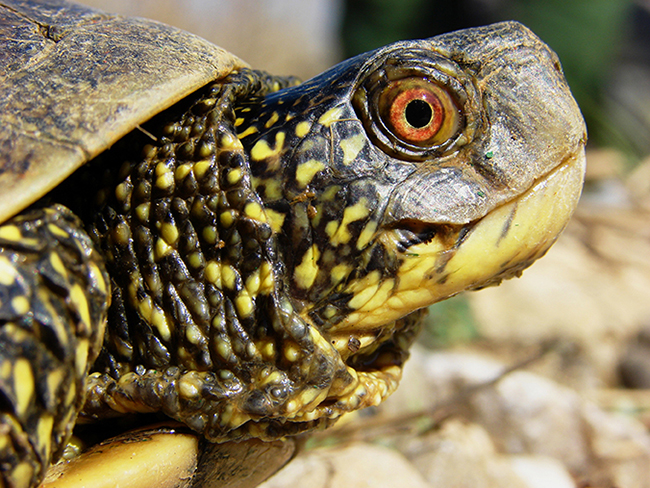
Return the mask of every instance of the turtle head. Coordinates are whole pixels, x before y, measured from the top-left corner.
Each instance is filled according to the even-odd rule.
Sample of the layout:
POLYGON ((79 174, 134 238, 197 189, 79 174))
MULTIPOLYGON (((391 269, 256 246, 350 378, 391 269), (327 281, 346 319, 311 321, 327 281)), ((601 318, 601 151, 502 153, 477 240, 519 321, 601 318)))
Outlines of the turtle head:
POLYGON ((482 288, 517 274, 545 253, 565 226, 579 198, 583 181, 586 132, 584 121, 566 83, 557 56, 530 31, 518 23, 510 22, 438 36, 427 40, 400 42, 348 60, 302 85, 277 92, 265 99, 255 125, 242 124, 240 138, 250 151, 253 182, 261 196, 285 252, 287 280, 302 314, 332 335, 347 339, 352 333, 376 337, 377 331, 411 312, 467 289, 482 288))

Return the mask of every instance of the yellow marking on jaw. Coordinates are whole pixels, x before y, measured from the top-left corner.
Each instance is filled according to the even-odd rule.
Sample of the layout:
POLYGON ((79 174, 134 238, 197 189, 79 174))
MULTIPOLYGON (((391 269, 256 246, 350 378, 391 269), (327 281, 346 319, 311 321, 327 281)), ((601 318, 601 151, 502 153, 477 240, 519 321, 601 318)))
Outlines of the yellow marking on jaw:
POLYGON ((363 133, 359 133, 341 141, 340 142, 340 146, 343 152, 343 164, 348 165, 355 160, 359 153, 365 145, 366 138, 363 133))
POLYGON ((364 249, 369 243, 375 235, 377 228, 377 222, 373 221, 369 221, 366 225, 361 232, 357 240, 357 249, 360 250, 364 249))
POLYGON ((9 259, 4 256, 0 256, 0 285, 9 286, 13 284, 16 280, 19 274, 9 259))
POLYGON ((352 236, 347 226, 352 222, 363 219, 369 215, 370 211, 368 207, 366 198, 361 198, 357 203, 345 209, 341 223, 338 225, 336 221, 332 221, 327 224, 325 230, 329 237, 331 245, 335 247, 341 244, 345 244, 349 242, 352 236))
POLYGON ((9 241, 18 242, 22 240, 22 233, 19 227, 12 225, 5 225, 0 227, 0 238, 9 241))
POLYGON ((271 127, 279 120, 279 116, 277 112, 273 112, 271 116, 267 121, 264 126, 267 129, 271 127))
POLYGON ((369 300, 364 304, 358 307, 354 307, 350 304, 351 307, 359 310, 359 312, 364 312, 371 311, 375 309, 384 305, 390 297, 393 291, 394 285, 394 279, 386 279, 379 287, 369 300))
POLYGON ((266 208, 265 211, 269 219, 272 230, 276 233, 280 232, 287 214, 280 213, 272 209, 266 208))
POLYGON ((257 127, 253 126, 250 126, 243 132, 237 135, 240 140, 248 136, 257 132, 259 132, 258 131, 257 127))
POLYGON ((302 138, 306 136, 309 132, 311 127, 311 124, 307 121, 301 121, 296 125, 295 129, 295 133, 297 137, 302 138))
POLYGON ((235 127, 239 127, 245 120, 245 119, 241 117, 237 117, 239 118, 236 118, 235 123, 234 122, 235 127))
POLYGON ((352 269, 350 265, 344 264, 343 263, 337 265, 332 268, 331 275, 331 280, 333 284, 339 283, 346 278, 352 269))
POLYGON ((88 267, 90 276, 93 277, 97 287, 103 294, 108 294, 109 290, 106 282, 101 271, 98 266, 94 263, 89 263, 88 267))
POLYGON ((272 178, 262 179, 253 177, 253 185, 255 189, 259 192, 258 188, 263 185, 264 186, 263 193, 265 196, 267 202, 280 200, 283 196, 282 187, 282 183, 281 179, 277 178, 272 178))
POLYGON ((30 364, 28 360, 24 358, 18 358, 14 364, 13 373, 14 389, 16 396, 16 413, 21 417, 26 413, 33 395, 35 386, 33 372, 30 364))
POLYGON ((315 159, 311 159, 299 165, 296 170, 296 180, 300 188, 305 188, 312 180, 317 173, 325 168, 325 164, 322 162, 315 159))
POLYGON ((316 244, 313 244, 304 254, 300 264, 294 269, 294 280, 299 287, 303 289, 309 289, 313 284, 318 273, 318 267, 317 263, 320 256, 320 252, 316 244))
POLYGON ((343 111, 343 107, 339 106, 330 109, 322 115, 320 117, 318 120, 319 123, 328 128, 331 124, 339 119, 341 114, 343 111))
POLYGON ((257 202, 250 202, 245 205, 244 212, 249 218, 262 222, 266 222, 266 217, 262 208, 257 202))
POLYGON ((275 134, 275 144, 273 148, 271 148, 266 140, 261 139, 255 144, 251 150, 251 159, 255 161, 261 161, 279 155, 284 146, 285 137, 285 133, 280 131, 275 134))

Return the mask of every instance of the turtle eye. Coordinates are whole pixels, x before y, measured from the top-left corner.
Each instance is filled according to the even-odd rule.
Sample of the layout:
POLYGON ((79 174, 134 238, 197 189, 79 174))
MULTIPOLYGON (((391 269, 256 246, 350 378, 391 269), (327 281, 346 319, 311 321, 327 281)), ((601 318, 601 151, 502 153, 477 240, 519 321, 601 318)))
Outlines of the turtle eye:
POLYGON ((459 131, 461 120, 460 111, 456 103, 449 93, 442 87, 421 78, 412 77, 393 81, 386 86, 378 98, 378 111, 384 125, 396 137, 406 143, 422 147, 442 144, 455 135, 459 131))

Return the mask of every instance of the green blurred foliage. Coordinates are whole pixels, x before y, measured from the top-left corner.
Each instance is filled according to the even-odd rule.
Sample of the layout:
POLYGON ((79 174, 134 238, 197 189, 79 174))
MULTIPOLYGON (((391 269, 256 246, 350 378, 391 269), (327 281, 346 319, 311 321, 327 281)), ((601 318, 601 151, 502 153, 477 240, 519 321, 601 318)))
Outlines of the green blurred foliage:
POLYGON ((467 297, 463 294, 433 305, 429 308, 429 312, 425 320, 423 333, 420 335, 419 342, 427 347, 432 349, 445 348, 471 342, 479 338, 479 334, 476 325, 467 297))
POLYGON ((606 85, 614 68, 614 63, 629 28, 630 12, 634 0, 347 0, 342 33, 346 53, 350 55, 369 50, 400 39, 429 37, 445 32, 505 20, 518 20, 532 29, 558 53, 570 85, 587 121, 591 142, 600 145, 616 145, 629 150, 629 143, 602 110, 606 85))

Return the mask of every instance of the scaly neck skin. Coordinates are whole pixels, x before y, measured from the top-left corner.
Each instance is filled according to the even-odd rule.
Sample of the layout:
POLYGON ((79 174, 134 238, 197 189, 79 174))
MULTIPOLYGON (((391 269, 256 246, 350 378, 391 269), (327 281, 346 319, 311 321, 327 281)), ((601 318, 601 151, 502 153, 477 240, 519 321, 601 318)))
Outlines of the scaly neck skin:
POLYGON ((330 319, 337 320, 325 307, 326 302, 339 310, 337 316, 346 312, 351 293, 341 293, 342 287, 352 276, 362 276, 377 268, 387 273, 393 268, 391 253, 383 252, 376 238, 381 225, 386 202, 396 179, 404 177, 416 168, 413 164, 396 161, 377 149, 370 141, 350 102, 355 81, 335 84, 334 78, 346 79, 346 70, 357 70, 361 59, 320 76, 302 86, 281 91, 253 104, 243 105, 236 110, 238 134, 250 158, 252 182, 278 235, 291 296, 305 314, 318 308, 322 310, 311 317, 315 322, 326 327, 330 319))

